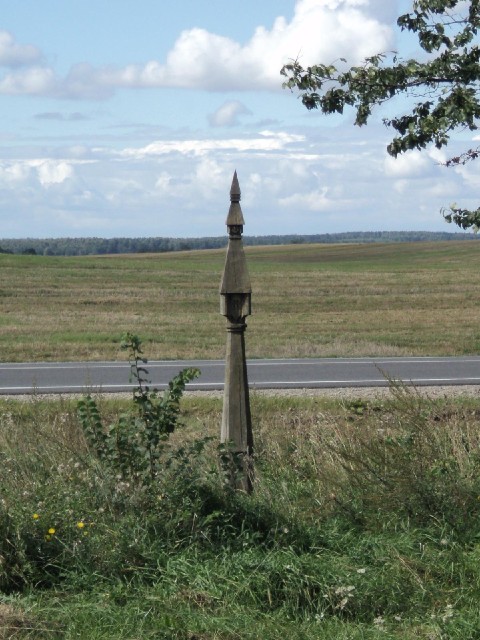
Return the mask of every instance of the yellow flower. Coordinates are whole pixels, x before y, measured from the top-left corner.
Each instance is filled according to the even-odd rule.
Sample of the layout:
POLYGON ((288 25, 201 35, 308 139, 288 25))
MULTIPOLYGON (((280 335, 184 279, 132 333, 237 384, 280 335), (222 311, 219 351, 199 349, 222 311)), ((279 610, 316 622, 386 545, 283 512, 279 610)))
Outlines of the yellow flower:
POLYGON ((53 535, 54 535, 56 531, 55 528, 51 527, 50 529, 49 527, 48 534, 53 535))
POLYGON ((34 513, 32 517, 33 517, 34 520, 38 520, 40 516, 39 515, 38 513, 34 513))
POLYGON ((85 523, 81 521, 79 522, 77 522, 77 526, 79 529, 83 529, 85 527, 85 523))

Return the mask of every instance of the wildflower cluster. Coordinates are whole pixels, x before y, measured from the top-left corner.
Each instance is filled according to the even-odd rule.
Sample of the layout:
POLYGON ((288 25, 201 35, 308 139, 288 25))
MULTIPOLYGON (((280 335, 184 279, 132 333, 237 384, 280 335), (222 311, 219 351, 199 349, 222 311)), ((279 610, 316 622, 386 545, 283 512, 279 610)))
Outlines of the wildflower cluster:
MULTIPOLYGON (((72 530, 79 530, 79 532, 83 532, 84 535, 87 535, 87 531, 84 531, 86 525, 85 520, 81 519, 76 521, 74 526, 68 527, 68 524, 63 523, 62 529, 65 533, 69 528, 72 530)), ((45 541, 51 541, 53 537, 57 535, 57 528, 54 526, 49 526, 46 530, 43 528, 45 541)), ((36 524, 40 522, 41 518, 39 513, 36 512, 32 514, 32 519, 36 524)), ((94 523, 90 521, 89 526, 92 527, 94 523)))

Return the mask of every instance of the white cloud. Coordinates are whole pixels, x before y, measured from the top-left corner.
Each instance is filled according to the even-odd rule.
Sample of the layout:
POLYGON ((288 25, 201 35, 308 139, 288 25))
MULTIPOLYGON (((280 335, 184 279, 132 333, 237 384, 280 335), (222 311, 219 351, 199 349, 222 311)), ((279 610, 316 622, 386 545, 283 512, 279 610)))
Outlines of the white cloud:
POLYGON ((152 60, 144 64, 131 64, 121 68, 106 66, 97 68, 85 62, 74 65, 64 79, 57 76, 52 68, 39 65, 41 54, 35 46, 18 46, 8 32, 0 32, 0 65, 3 59, 8 66, 33 65, 23 70, 12 70, 0 80, 0 94, 48 95, 55 97, 83 99, 107 99, 119 88, 150 88, 173 87, 218 91, 237 90, 280 90, 282 78, 279 73, 282 65, 297 57, 304 66, 319 61, 329 63, 343 56, 353 63, 361 61, 364 57, 388 49, 392 42, 392 30, 375 15, 380 0, 297 0, 293 17, 290 22, 280 15, 269 29, 263 26, 257 27, 250 39, 243 45, 227 37, 199 28, 188 29, 182 32, 164 61, 152 60))
POLYGON ((49 160, 39 162, 37 166, 38 178, 42 186, 49 186, 49 185, 62 183, 69 178, 73 177, 74 173, 73 168, 69 163, 63 161, 57 162, 49 160))
POLYGON ((448 155, 444 148, 438 149, 435 147, 430 147, 426 152, 433 161, 438 164, 443 164, 448 160, 448 155))
POLYGON ((243 115, 250 115, 251 111, 241 102, 237 100, 230 100, 221 105, 213 114, 208 115, 208 120, 211 126, 216 127, 231 127, 239 124, 239 118, 243 115))
POLYGON ((20 161, 18 162, 4 162, 0 163, 0 184, 6 187, 14 187, 18 184, 27 181, 31 173, 31 167, 29 163, 20 161))
POLYGON ((262 26, 258 27, 249 41, 243 46, 228 38, 197 28, 184 31, 177 40, 164 65, 155 60, 143 65, 131 65, 119 70, 105 69, 103 74, 105 82, 118 87, 178 87, 199 88, 211 90, 280 89, 279 71, 283 64, 298 56, 302 64, 311 64, 319 61, 330 62, 341 56, 348 58, 351 63, 358 62, 368 55, 386 50, 392 41, 392 30, 368 11, 371 7, 368 2, 352 0, 297 0, 293 19, 288 23, 284 17, 278 17, 270 30, 262 26))
POLYGON ((196 168, 195 175, 195 180, 199 190, 204 198, 209 199, 218 198, 217 192, 224 187, 226 178, 225 172, 225 168, 212 158, 201 158, 196 168))
POLYGON ((320 212, 325 211, 331 211, 338 207, 338 206, 333 200, 328 197, 329 189, 327 186, 322 188, 308 193, 298 193, 287 197, 281 198, 278 201, 280 206, 292 209, 296 209, 300 211, 304 210, 320 212))
POLYGON ((11 95, 32 95, 36 96, 51 95, 56 95, 58 91, 58 82, 52 69, 46 67, 34 66, 17 71, 13 71, 3 76, 0 80, 0 94, 11 95))
POLYGON ((109 67, 97 69, 88 63, 82 62, 74 65, 70 70, 66 78, 62 80, 58 79, 56 90, 58 97, 74 99, 102 100, 111 97, 114 93, 115 88, 112 79, 112 73, 109 67))
POLYGON ((15 189, 19 186, 26 186, 31 188, 35 188, 39 185, 44 188, 48 188, 52 185, 61 184, 75 176, 75 165, 79 165, 90 164, 95 161, 87 160, 80 160, 82 161, 48 158, 31 158, 33 159, 10 160, 0 160, 0 184, 7 188, 15 189))
POLYGON ((461 177, 465 185, 471 188, 478 190, 480 186, 480 179, 479 166, 480 162, 478 160, 474 163, 470 162, 465 165, 460 165, 454 168, 454 172, 461 177))
POLYGON ((142 148, 127 148, 120 152, 120 157, 141 159, 150 156, 159 156, 171 153, 200 156, 213 151, 266 152, 283 151, 288 145, 305 141, 305 136, 301 135, 282 132, 274 132, 266 130, 260 133, 257 137, 245 138, 174 140, 166 140, 156 141, 142 148))
POLYGON ((413 151, 401 155, 395 158, 391 156, 386 156, 384 164, 385 174, 389 177, 398 179, 411 178, 417 178, 428 174, 432 168, 432 161, 425 152, 413 151))
POLYGON ((0 30, 0 66, 15 68, 21 66, 35 64, 42 58, 42 54, 38 48, 32 45, 21 45, 16 43, 12 34, 4 30, 0 30))
POLYGON ((458 194, 459 192, 459 185, 453 179, 445 177, 446 178, 440 181, 436 180, 432 180, 432 185, 425 184, 423 191, 427 196, 444 199, 446 205, 450 203, 453 194, 458 194))
POLYGON ((155 144, 164 145, 164 149, 128 149, 128 155, 119 155, 118 150, 105 148, 85 148, 76 156, 51 149, 51 157, 41 157, 47 149, 24 150, 30 157, 0 161, 0 201, 2 211, 15 213, 9 219, 4 213, 2 221, 3 234, 22 236, 27 228, 32 236, 84 234, 113 236, 158 235, 187 236, 222 235, 229 201, 229 192, 233 170, 238 169, 247 233, 254 235, 273 233, 315 233, 374 229, 445 229, 445 224, 438 210, 453 201, 467 203, 478 194, 478 185, 468 185, 456 172, 437 167, 434 172, 415 177, 386 176, 382 156, 375 162, 379 146, 374 142, 362 148, 362 155, 344 153, 348 145, 336 129, 314 139, 285 131, 277 135, 267 131, 245 140, 248 151, 239 153, 231 149, 241 137, 224 140, 186 140, 182 153, 169 153, 179 149, 179 140, 165 140, 155 144), (341 166, 331 166, 326 160, 336 152, 342 158, 341 166), (291 149, 297 154, 310 155, 308 160, 293 160, 291 149))
POLYGON ((162 171, 158 177, 155 183, 155 187, 160 193, 164 194, 168 194, 171 189, 172 180, 172 176, 168 173, 166 171, 162 171))

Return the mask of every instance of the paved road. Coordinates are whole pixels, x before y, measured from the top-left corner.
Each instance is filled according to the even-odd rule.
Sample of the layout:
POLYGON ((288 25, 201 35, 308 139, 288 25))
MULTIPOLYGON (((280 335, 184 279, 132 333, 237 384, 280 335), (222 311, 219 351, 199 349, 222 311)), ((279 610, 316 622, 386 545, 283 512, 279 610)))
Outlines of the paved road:
MULTIPOLYGON (((257 389, 357 387, 386 386, 388 377, 418 386, 433 385, 471 385, 480 384, 480 357, 469 357, 447 358, 434 357, 430 358, 362 358, 266 360, 252 360, 247 363, 250 386, 257 389)), ((34 363, 0 364, 0 394, 48 393, 76 393, 90 391, 114 392, 127 391, 136 385, 129 383, 129 364, 120 362, 71 363, 34 363)), ((201 376, 186 388, 204 390, 223 389, 224 361, 152 361, 147 364, 152 385, 160 389, 165 387, 170 379, 184 367, 195 366, 201 370, 201 376)))

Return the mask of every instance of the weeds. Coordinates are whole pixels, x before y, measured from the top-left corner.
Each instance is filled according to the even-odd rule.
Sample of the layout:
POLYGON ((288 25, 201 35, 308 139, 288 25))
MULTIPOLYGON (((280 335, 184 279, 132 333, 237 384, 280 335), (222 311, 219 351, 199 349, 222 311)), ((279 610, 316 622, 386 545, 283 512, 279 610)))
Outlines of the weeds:
POLYGON ((145 485, 155 480, 163 465, 170 463, 164 457, 167 441, 178 425, 180 407, 179 403, 185 389, 186 384, 199 375, 198 369, 184 369, 169 382, 168 388, 161 397, 157 390, 149 388, 148 384, 147 359, 143 357, 140 338, 127 332, 122 340, 121 349, 127 350, 131 367, 131 375, 138 385, 133 392, 134 411, 122 414, 116 423, 108 425, 103 424, 96 401, 89 395, 78 402, 79 418, 88 444, 102 465, 112 472, 117 473, 122 481, 131 481, 145 485))
POLYGON ((386 513, 405 518, 421 526, 435 520, 443 522, 458 534, 470 534, 479 513, 480 479, 480 435, 476 414, 459 411, 444 411, 442 407, 429 402, 405 387, 391 384, 392 399, 388 411, 378 414, 371 412, 366 421, 358 417, 341 428, 336 429, 326 445, 332 465, 342 470, 341 488, 335 498, 346 510, 351 505, 366 518, 377 513, 383 521, 386 513))
MULTIPOLYGON (((0 578, 5 606, 13 607, 32 628, 51 630, 45 637, 134 638, 248 638, 288 636, 297 639, 378 638, 458 640, 478 638, 480 583, 478 453, 479 402, 430 401, 402 387, 393 387, 390 399, 373 402, 336 403, 307 398, 289 401, 252 396, 257 433, 257 491, 250 496, 227 491, 216 463, 217 449, 208 441, 219 429, 221 409, 219 401, 183 397, 183 427, 159 442, 162 448, 152 476, 148 448, 143 447, 141 474, 136 463, 118 467, 116 454, 101 456, 77 419, 75 404, 34 401, 30 406, 8 400, 0 403, 2 463, 0 467, 0 578)), ((131 421, 143 419, 137 404, 107 402, 98 397, 95 402, 104 432, 131 411, 131 421)), ((17 637, 28 637, 26 626, 17 637)))

